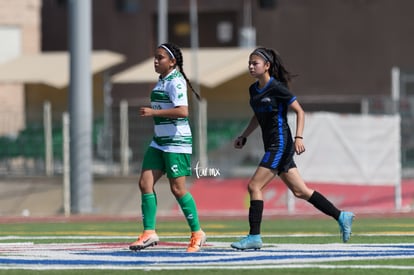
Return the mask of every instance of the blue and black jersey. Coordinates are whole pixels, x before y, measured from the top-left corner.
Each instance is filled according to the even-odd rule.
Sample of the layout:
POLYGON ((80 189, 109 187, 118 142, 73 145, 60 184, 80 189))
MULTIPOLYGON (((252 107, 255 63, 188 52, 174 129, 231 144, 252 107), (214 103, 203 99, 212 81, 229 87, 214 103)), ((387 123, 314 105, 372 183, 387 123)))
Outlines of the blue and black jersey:
POLYGON ((253 110, 261 128, 264 147, 266 153, 262 161, 269 164, 262 165, 272 169, 279 169, 283 162, 293 157, 294 150, 291 132, 288 123, 287 118, 288 108, 290 104, 296 100, 296 98, 288 89, 285 85, 272 77, 263 89, 258 89, 258 81, 249 87, 250 99, 250 104, 253 110))

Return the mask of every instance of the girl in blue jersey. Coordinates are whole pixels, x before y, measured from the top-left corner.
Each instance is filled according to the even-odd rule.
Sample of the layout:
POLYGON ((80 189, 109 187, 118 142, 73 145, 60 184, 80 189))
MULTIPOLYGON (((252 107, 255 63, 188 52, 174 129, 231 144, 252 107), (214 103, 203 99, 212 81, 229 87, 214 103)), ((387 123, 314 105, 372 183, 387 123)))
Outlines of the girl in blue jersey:
POLYGON ((285 68, 280 57, 274 50, 265 48, 257 48, 250 54, 248 67, 251 76, 258 80, 249 87, 250 99, 250 104, 254 114, 246 128, 234 143, 235 148, 241 149, 245 144, 248 137, 259 125, 261 129, 265 153, 257 169, 248 184, 248 190, 250 197, 249 220, 250 230, 248 236, 230 245, 234 248, 242 250, 247 249, 260 249, 262 245, 260 231, 263 209, 263 196, 262 191, 277 174, 297 198, 305 199, 321 211, 337 220, 342 234, 343 242, 347 242, 350 237, 354 214, 350 212, 340 211, 320 193, 307 187, 300 175, 293 158, 295 151, 297 155, 306 151, 303 141, 304 117, 304 111, 294 95, 289 91, 289 86, 292 76, 285 68), (287 113, 289 108, 296 113, 296 134, 292 136, 287 120, 287 113))
POLYGON ((198 252, 205 241, 207 237, 200 227, 196 205, 192 195, 186 190, 186 176, 191 175, 192 137, 188 119, 187 83, 198 99, 200 98, 191 85, 183 70, 183 56, 179 47, 171 43, 163 43, 156 49, 154 57, 154 69, 160 75, 159 79, 151 94, 151 107, 142 107, 139 114, 143 117, 152 117, 154 121, 154 137, 144 157, 141 175, 139 181, 139 186, 141 193, 141 206, 144 230, 135 242, 130 244, 130 250, 140 250, 158 243, 159 238, 156 232, 156 221, 157 201, 153 186, 165 173, 170 183, 170 188, 186 218, 191 231, 190 243, 187 248, 187 252, 198 252))

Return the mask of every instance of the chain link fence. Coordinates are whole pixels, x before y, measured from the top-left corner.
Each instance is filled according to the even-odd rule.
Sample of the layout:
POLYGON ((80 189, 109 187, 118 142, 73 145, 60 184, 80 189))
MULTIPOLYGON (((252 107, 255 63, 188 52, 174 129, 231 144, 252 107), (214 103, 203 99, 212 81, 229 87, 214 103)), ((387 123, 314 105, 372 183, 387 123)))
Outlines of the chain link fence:
MULTIPOLYGON (((48 127, 41 119, 37 122, 28 123, 19 129, 12 129, 11 122, 22 114, 15 113, 1 113, 0 128, 2 133, 0 137, 0 176, 26 176, 47 175, 48 161, 53 163, 48 167, 53 167, 52 174, 58 175, 63 173, 64 142, 62 118, 63 114, 53 113, 50 127, 51 140, 47 140, 48 127), (47 152, 49 146, 53 158, 47 159, 47 152)), ((94 174, 113 175, 139 174, 143 155, 153 135, 153 123, 151 119, 143 119, 139 117, 137 106, 128 106, 125 102, 123 108, 116 106, 112 107, 110 115, 94 120, 92 137, 93 163, 94 174)), ((209 163, 222 166, 237 165, 229 160, 228 149, 230 143, 243 129, 246 125, 248 118, 244 119, 209 120, 207 124, 208 155, 209 163)), ((401 98, 397 105, 399 111, 401 115, 401 162, 403 169, 414 169, 414 136, 411 131, 414 127, 414 96, 401 98)), ((393 112, 395 104, 389 97, 375 97, 364 99, 361 103, 362 109, 371 114, 389 114, 393 112)), ((38 118, 41 118, 44 110, 39 110, 38 118)))

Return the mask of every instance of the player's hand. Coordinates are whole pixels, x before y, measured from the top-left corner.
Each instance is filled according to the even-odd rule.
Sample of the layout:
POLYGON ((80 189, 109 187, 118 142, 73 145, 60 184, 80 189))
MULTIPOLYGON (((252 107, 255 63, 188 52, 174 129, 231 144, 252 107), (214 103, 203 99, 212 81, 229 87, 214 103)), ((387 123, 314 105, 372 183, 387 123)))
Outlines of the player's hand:
POLYGON ((303 143, 303 140, 301 139, 295 139, 294 145, 295 147, 295 151, 297 155, 299 155, 303 153, 304 151, 305 153, 305 147, 303 143))
POLYGON ((140 116, 146 117, 153 116, 153 109, 149 107, 141 107, 140 110, 140 116))
POLYGON ((247 138, 242 136, 239 136, 239 138, 238 136, 234 142, 234 147, 238 149, 244 148, 242 147, 246 144, 247 138))

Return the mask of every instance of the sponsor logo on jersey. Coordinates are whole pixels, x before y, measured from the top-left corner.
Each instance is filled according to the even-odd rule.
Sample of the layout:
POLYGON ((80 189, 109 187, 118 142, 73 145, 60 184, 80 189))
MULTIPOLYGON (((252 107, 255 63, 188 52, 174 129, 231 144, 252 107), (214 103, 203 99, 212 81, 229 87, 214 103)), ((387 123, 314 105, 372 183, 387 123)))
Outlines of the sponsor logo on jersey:
POLYGON ((268 97, 265 97, 261 99, 261 102, 264 103, 270 103, 271 101, 272 100, 268 97))
POLYGON ((175 164, 174 165, 170 167, 171 171, 174 173, 178 173, 179 169, 178 170, 178 166, 179 165, 175 164))

